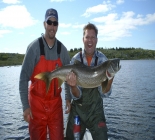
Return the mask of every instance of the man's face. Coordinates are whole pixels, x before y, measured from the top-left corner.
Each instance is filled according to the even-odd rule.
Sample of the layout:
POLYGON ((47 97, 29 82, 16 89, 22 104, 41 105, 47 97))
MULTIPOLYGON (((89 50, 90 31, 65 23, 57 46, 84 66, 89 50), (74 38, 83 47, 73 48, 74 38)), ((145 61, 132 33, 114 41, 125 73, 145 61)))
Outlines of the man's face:
POLYGON ((50 20, 50 22, 44 22, 45 32, 46 36, 51 39, 55 38, 56 33, 58 28, 58 25, 56 25, 52 22, 57 22, 55 18, 53 17, 52 17, 47 20, 50 20), (49 23, 52 25, 47 24, 49 23))
POLYGON ((95 51, 97 42, 98 39, 97 39, 95 31, 91 29, 92 30, 87 30, 89 29, 85 30, 85 34, 83 38, 84 47, 86 55, 93 55, 95 51))

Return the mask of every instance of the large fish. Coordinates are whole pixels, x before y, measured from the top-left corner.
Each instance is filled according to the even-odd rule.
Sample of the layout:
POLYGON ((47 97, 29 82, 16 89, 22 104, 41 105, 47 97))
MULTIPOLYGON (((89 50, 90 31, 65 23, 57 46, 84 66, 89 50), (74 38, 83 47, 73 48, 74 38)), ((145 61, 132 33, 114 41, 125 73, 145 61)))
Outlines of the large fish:
POLYGON ((120 59, 110 59, 97 66, 86 66, 81 63, 81 62, 76 60, 73 65, 66 65, 59 68, 51 72, 44 72, 36 75, 35 78, 39 79, 44 80, 46 84, 46 88, 47 92, 48 92, 51 80, 54 78, 58 78, 59 86, 60 87, 65 80, 66 82, 66 77, 68 73, 72 71, 73 72, 76 74, 77 80, 77 85, 78 85, 84 88, 93 88, 97 87, 101 85, 102 87, 102 91, 104 91, 105 90, 109 79, 115 75, 120 69, 121 68, 120 63, 120 59))

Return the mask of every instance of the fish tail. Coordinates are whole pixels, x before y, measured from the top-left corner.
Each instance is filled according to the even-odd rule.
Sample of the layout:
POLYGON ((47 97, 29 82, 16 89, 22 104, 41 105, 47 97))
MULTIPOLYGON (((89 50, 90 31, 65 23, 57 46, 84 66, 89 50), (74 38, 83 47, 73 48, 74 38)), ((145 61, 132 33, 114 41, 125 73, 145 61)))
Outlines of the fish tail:
POLYGON ((37 74, 34 78, 39 79, 44 81, 46 85, 46 93, 48 93, 50 87, 51 79, 49 78, 50 76, 49 77, 50 73, 51 72, 45 72, 37 74))

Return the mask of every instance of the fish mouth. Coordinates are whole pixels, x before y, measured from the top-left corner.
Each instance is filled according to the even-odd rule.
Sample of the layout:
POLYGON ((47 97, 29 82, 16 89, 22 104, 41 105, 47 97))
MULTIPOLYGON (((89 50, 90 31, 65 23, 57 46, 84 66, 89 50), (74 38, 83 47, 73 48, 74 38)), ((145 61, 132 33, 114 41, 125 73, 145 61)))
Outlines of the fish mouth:
POLYGON ((111 62, 109 69, 108 67, 108 71, 111 75, 115 75, 115 73, 116 73, 121 69, 120 60, 121 59, 115 58, 117 59, 112 59, 111 62))
POLYGON ((120 70, 121 69, 120 60, 120 58, 117 64, 117 69, 120 70))
POLYGON ((117 63, 116 70, 119 71, 121 69, 120 60, 121 59, 117 59, 117 63))

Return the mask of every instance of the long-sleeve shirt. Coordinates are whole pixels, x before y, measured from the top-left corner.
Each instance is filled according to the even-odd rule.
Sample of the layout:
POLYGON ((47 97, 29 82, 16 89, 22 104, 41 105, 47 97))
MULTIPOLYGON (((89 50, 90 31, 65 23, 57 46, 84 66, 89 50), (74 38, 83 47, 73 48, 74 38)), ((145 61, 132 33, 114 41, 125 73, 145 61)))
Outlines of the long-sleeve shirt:
MULTIPOLYGON (((19 90, 22 104, 23 108, 23 111, 28 108, 29 108, 28 97, 28 89, 31 75, 32 75, 34 68, 38 62, 40 58, 40 47, 38 39, 37 39, 30 43, 29 45, 26 52, 22 66, 20 75, 19 84, 19 90)), ((43 38, 43 35, 42 37, 44 46, 45 58, 48 60, 54 60, 58 59, 57 48, 57 38, 55 41, 54 47, 50 48, 49 47, 43 38)), ((63 65, 66 65, 70 63, 70 58, 68 52, 66 48, 62 43, 61 46, 60 58, 63 65)), ((69 99, 71 98, 69 92, 69 86, 65 83, 64 82, 65 88, 65 94, 67 94, 67 98, 69 99)))
MULTIPOLYGON (((90 66, 94 66, 95 64, 95 60, 97 56, 98 58, 97 65, 99 65, 107 60, 108 60, 106 56, 101 52, 96 50, 93 56, 91 61, 90 66)), ((107 93, 102 93, 102 87, 100 86, 99 85, 98 90, 101 96, 101 97, 105 98, 103 97, 109 97, 112 91, 112 87, 107 93)), ((78 54, 75 54, 71 60, 71 64, 73 64, 75 60, 81 61, 80 52, 76 53, 78 54)), ((83 64, 88 66, 88 65, 85 53, 83 50, 82 53, 83 64)), ((79 98, 75 97, 70 90, 73 99, 76 100, 80 98, 81 98, 82 93, 81 90, 81 88, 83 87, 77 86, 80 92, 80 94, 79 98)))

